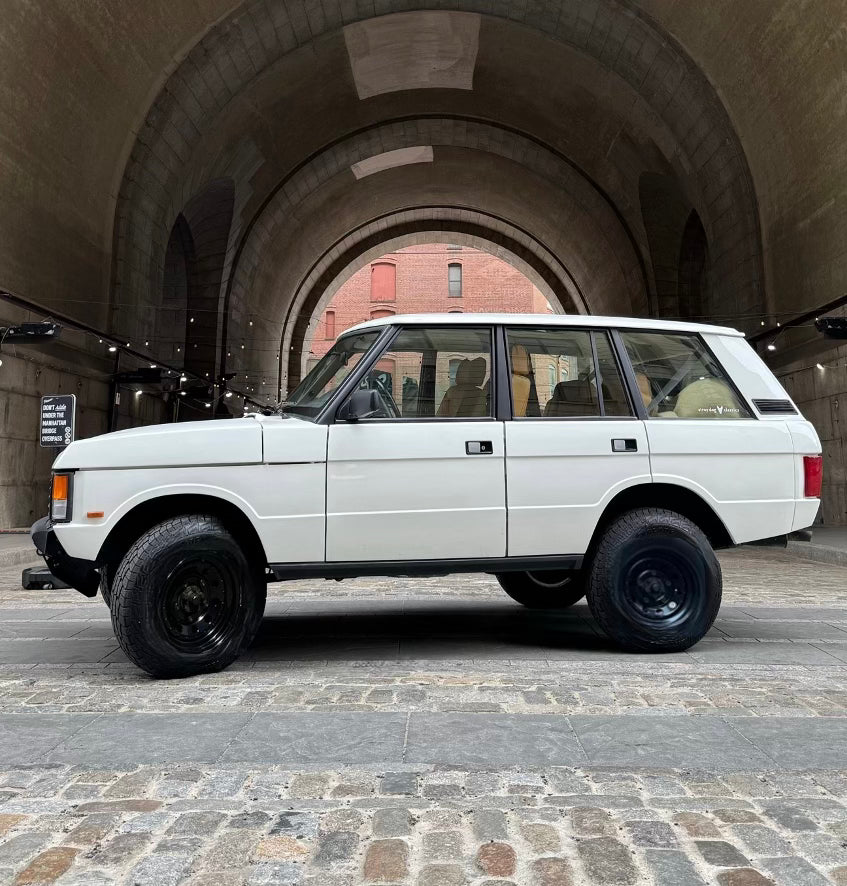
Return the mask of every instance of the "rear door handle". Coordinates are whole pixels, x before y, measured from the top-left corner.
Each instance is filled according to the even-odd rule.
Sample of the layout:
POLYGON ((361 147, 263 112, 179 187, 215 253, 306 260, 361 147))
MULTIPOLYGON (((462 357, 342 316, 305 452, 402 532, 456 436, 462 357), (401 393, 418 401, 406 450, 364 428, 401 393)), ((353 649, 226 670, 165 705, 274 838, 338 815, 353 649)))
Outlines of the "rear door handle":
POLYGON ((466 454, 471 455, 482 455, 493 454, 493 446, 492 441, 466 441, 466 454))
POLYGON ((638 450, 637 440, 630 438, 617 438, 611 440, 611 444, 612 452, 617 453, 637 452, 638 450))

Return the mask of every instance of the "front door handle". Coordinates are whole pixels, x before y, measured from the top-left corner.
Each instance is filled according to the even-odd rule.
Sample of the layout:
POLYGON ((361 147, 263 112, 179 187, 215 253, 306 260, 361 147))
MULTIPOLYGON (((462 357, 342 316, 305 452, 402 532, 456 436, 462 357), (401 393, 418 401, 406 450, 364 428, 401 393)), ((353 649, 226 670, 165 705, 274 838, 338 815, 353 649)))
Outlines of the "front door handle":
POLYGON ((466 441, 466 454, 471 455, 482 455, 493 454, 493 446, 492 441, 466 441))
POLYGON ((617 438, 611 440, 612 452, 617 453, 637 452, 638 450, 637 440, 630 438, 617 438))

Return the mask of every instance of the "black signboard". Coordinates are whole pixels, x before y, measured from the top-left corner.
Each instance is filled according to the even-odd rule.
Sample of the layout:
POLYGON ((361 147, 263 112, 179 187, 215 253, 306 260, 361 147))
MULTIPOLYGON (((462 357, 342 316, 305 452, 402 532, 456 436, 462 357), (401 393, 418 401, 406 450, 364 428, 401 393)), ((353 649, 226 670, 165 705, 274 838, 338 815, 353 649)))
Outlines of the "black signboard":
POLYGON ((45 447, 66 447, 74 440, 75 412, 75 405, 76 399, 74 395, 56 395, 42 397, 41 404, 40 429, 40 446, 45 447))

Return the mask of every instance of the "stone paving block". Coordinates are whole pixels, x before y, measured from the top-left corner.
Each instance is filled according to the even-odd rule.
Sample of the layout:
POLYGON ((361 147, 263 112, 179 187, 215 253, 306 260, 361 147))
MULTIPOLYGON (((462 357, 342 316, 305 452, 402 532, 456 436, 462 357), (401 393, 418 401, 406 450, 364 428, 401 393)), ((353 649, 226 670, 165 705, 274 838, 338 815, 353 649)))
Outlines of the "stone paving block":
POLYGON ((292 862, 265 862, 256 864, 249 868, 246 883, 250 886, 298 886, 303 876, 303 867, 292 862))
POLYGON ((281 835, 282 836, 268 836, 260 839, 254 850, 254 856, 259 861, 290 861, 294 862, 301 861, 307 858, 311 850, 307 843, 294 837, 281 835))
POLYGON ((39 852, 45 845, 51 841, 50 833, 28 832, 7 839, 0 846, 0 868, 18 866, 39 852))
POLYGON ((35 762, 80 730, 97 719, 97 714, 77 714, 4 713, 0 720, 0 766, 5 767, 35 762))
POLYGON ((574 830, 577 834, 588 836, 596 836, 611 835, 614 831, 611 816, 606 810, 594 807, 582 806, 577 806, 570 809, 571 820, 574 830))
POLYGON ((379 781, 379 790, 382 794, 394 796, 412 796, 417 793, 418 785, 418 777, 417 773, 407 772, 400 772, 396 773, 386 773, 379 781))
POLYGON ((169 854, 153 854, 141 860, 133 869, 129 877, 134 886, 177 886, 189 866, 189 858, 183 855, 169 854))
POLYGON ((68 833, 63 842, 71 846, 88 847, 104 839, 105 836, 113 830, 118 820, 118 815, 107 813, 94 813, 86 816, 68 833))
POLYGON ((829 873, 830 878, 836 886, 847 886, 847 866, 841 866, 831 870, 829 873))
POLYGON ((313 864, 318 867, 333 867, 338 864, 343 864, 351 861, 358 847, 359 841, 358 835, 352 832, 345 832, 339 831, 326 834, 320 838, 315 855, 313 859, 313 864))
POLYGON ((526 823, 521 825, 520 832, 523 838, 532 848, 536 854, 553 854, 561 850, 561 842, 558 831, 549 824, 535 823, 526 823))
POLYGON ((766 872, 771 875, 779 883, 785 883, 791 886, 828 886, 828 879, 812 865, 804 859, 796 857, 783 857, 766 859, 762 860, 761 865, 766 872))
POLYGON ((791 853, 791 846, 775 829, 759 824, 746 824, 733 827, 733 832, 748 852, 751 857, 761 857, 787 855, 791 853))
POLYGON ((596 765, 684 767, 708 770, 744 770, 773 768, 773 763, 769 758, 718 718, 707 716, 650 716, 625 714, 618 716, 571 716, 570 720, 591 763, 596 765))
POLYGON ((0 814, 0 837, 5 836, 8 832, 27 820, 28 816, 21 814, 0 814))
POLYGON ((517 857, 515 851, 509 844, 500 842, 485 843, 478 849, 476 857, 476 867, 488 876, 502 878, 514 875, 517 864, 517 857))
POLYGON ((530 866, 532 886, 575 886, 576 882, 570 862, 564 858, 550 857, 546 857, 535 860, 530 866))
POLYGON ((140 854, 153 842, 150 833, 120 833, 107 842, 102 848, 92 856, 92 863, 98 867, 117 868, 123 868, 127 863, 140 854))
POLYGON ((248 721, 250 715, 237 713, 203 714, 192 712, 188 714, 166 714, 136 713, 104 714, 55 746, 44 757, 47 762, 97 765, 107 758, 112 765, 146 764, 176 762, 215 762, 248 721), (167 741, 160 740, 163 735, 169 736, 167 741))
POLYGON ((818 829, 818 825, 808 816, 795 806, 783 803, 772 803, 764 807, 765 814, 782 827, 791 831, 814 831, 818 829))
POLYGON ((653 878, 655 886, 704 886, 705 882, 698 873, 690 859, 683 851, 659 849, 645 849, 645 856, 648 868, 653 878))
POLYGON ((374 814, 372 824, 372 831, 375 837, 398 837, 410 834, 411 820, 409 810, 400 808, 378 809, 374 814))
POLYGON ((364 863, 364 876, 366 881, 380 883, 393 883, 403 881, 409 875, 409 848, 406 842, 399 839, 387 839, 373 841, 367 848, 364 863))
POLYGON ((737 867, 746 866, 750 861, 735 847, 726 841, 714 840, 697 840, 696 845, 705 861, 712 866, 721 867, 737 867))
POLYGON ((407 718, 401 714, 333 713, 258 713, 227 747, 221 758, 225 762, 240 762, 283 763, 288 766, 306 763, 338 763, 343 764, 400 762, 407 718))
POLYGON ((847 731, 844 727, 844 720, 839 718, 806 718, 765 717, 761 718, 736 718, 733 723, 735 729, 764 752, 781 767, 788 769, 841 769, 847 756, 847 731))
POLYGON ((422 835, 422 850, 424 857, 429 861, 452 861, 462 859, 464 855, 464 843, 461 833, 453 831, 436 831, 422 835))
POLYGON ((417 879, 417 886, 467 886, 468 879, 463 869, 457 865, 427 865, 421 869, 417 879))
POLYGON ((626 886, 637 883, 639 875, 630 852, 623 843, 613 837, 597 837, 579 840, 576 847, 586 873, 591 881, 602 886, 626 886))
POLYGON ((672 827, 665 822, 656 820, 632 820, 627 822, 626 827, 630 834, 633 843, 637 846, 668 849, 675 848, 678 843, 672 827))
POLYGON ((476 809, 473 814, 473 832, 480 841, 498 840, 507 839, 507 822, 505 813, 495 809, 476 809))
POLYGON ((720 872, 718 876, 717 881, 720 886, 774 886, 774 881, 752 868, 739 868, 720 872))
POLYGON ((64 874, 71 866, 79 850, 74 848, 62 846, 48 849, 36 856, 17 876, 15 880, 16 886, 28 886, 28 884, 37 884, 52 883, 64 874))
POLYGON ((584 755, 566 718, 531 715, 464 714, 413 713, 410 718, 406 759, 412 762, 436 762, 460 765, 578 765, 584 761, 584 755))

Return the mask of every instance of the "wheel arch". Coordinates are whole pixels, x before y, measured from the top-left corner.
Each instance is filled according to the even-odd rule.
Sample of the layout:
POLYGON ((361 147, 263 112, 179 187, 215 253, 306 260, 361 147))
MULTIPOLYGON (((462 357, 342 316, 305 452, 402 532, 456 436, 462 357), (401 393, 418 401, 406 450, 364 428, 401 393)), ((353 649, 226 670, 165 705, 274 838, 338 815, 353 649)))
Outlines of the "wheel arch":
POLYGON ((651 507, 671 510, 689 519, 702 530, 715 550, 734 546, 735 543, 724 522, 709 503, 695 492, 683 486, 667 483, 645 483, 628 487, 615 495, 607 504, 595 528, 588 551, 587 556, 593 552, 605 528, 619 516, 628 511, 638 508, 651 507))
POLYGON ((261 540, 248 515, 235 504, 220 497, 199 493, 177 493, 169 495, 162 495, 139 503, 122 516, 111 530, 102 544, 96 561, 99 566, 117 566, 135 541, 145 532, 154 526, 170 518, 188 514, 206 514, 219 518, 226 528, 244 547, 248 560, 260 561, 263 566, 267 564, 267 557, 261 540))

